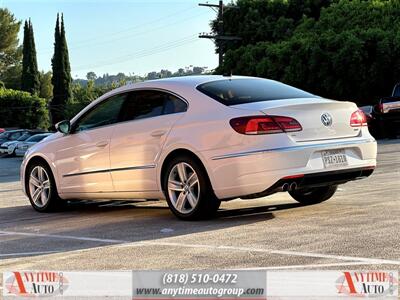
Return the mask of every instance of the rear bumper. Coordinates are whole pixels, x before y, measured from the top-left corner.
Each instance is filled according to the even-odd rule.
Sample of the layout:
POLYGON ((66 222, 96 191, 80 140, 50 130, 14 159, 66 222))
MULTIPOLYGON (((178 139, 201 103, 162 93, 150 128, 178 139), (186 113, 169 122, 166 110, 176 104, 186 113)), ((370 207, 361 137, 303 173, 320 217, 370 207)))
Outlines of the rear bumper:
POLYGON ((345 183, 351 181, 363 179, 371 175, 376 167, 366 167, 364 168, 358 168, 342 170, 331 171, 306 174, 300 174, 292 176, 288 176, 283 178, 279 180, 274 184, 270 187, 260 193, 250 195, 242 196, 243 199, 250 198, 254 198, 267 196, 278 192, 291 190, 295 188, 300 189, 314 188, 324 186, 333 185, 337 185, 345 183))
POLYGON ((255 194, 263 193, 274 190, 274 185, 282 179, 289 176, 304 175, 303 182, 303 186, 317 183, 319 179, 322 185, 343 183, 355 179, 368 173, 357 174, 352 172, 358 172, 365 169, 372 170, 376 165, 377 145, 375 140, 371 138, 357 139, 299 144, 280 148, 255 150, 244 152, 221 155, 212 157, 209 161, 212 171, 212 182, 215 193, 219 199, 239 197, 255 194), (344 149, 349 164, 344 167, 337 167, 325 168, 321 156, 323 150, 344 149), (345 176, 343 180, 335 179, 333 175, 338 176, 345 176))

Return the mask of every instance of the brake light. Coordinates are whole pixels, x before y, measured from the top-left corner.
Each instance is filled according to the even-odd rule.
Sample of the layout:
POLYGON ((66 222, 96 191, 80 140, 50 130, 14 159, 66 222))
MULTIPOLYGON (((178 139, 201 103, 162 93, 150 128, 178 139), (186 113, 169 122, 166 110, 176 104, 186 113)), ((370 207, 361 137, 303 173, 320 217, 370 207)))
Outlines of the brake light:
POLYGON ((281 116, 250 116, 246 117, 241 117, 230 120, 230 124, 233 129, 237 132, 243 134, 252 135, 269 134, 289 132, 297 131, 301 131, 302 128, 298 121, 293 118, 281 116))
POLYGON ((353 112, 350 119, 350 126, 354 127, 358 127, 367 126, 367 120, 366 116, 362 110, 358 110, 354 112, 353 112))

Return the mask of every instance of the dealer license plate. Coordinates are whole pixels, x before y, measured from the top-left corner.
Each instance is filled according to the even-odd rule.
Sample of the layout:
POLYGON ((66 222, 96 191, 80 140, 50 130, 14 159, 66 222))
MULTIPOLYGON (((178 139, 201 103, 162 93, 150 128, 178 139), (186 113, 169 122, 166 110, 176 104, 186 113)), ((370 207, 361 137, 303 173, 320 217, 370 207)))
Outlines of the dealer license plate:
POLYGON ((321 152, 323 163, 325 168, 338 167, 343 166, 347 166, 348 164, 347 158, 344 149, 334 149, 336 150, 331 150, 323 151, 321 152))

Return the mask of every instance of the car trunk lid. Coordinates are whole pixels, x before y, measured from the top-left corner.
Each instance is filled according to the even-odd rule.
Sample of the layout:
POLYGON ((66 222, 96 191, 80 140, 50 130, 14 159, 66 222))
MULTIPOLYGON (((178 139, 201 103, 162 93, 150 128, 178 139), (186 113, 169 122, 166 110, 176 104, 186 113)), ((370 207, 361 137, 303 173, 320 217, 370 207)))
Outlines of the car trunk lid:
POLYGON ((360 128, 355 128, 350 126, 350 120, 351 114, 357 110, 357 106, 351 102, 344 102, 324 99, 322 98, 299 98, 295 99, 288 99, 248 103, 231 106, 232 108, 246 110, 259 111, 267 115, 285 116, 294 118, 303 126, 301 131, 288 133, 296 142, 317 141, 317 140, 334 139, 355 137, 359 134, 360 128))

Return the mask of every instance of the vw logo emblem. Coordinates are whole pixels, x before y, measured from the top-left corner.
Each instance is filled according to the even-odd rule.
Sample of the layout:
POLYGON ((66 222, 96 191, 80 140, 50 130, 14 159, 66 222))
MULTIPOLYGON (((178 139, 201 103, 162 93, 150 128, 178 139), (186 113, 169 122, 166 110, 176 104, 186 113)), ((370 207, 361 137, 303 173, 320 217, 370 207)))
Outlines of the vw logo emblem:
POLYGON ((332 124, 332 116, 328 113, 323 113, 321 116, 321 120, 323 124, 323 125, 327 126, 331 126, 332 124))

